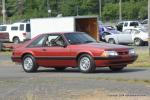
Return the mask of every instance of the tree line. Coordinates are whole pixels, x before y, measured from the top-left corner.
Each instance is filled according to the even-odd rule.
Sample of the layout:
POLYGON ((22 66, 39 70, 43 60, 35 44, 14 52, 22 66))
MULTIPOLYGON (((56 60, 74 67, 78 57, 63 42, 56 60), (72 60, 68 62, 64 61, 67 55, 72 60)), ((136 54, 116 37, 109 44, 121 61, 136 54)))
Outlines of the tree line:
MULTIPOLYGON (((24 19, 34 18, 45 17, 54 17, 58 15, 58 14, 62 14, 62 16, 66 16, 89 15, 99 15, 99 0, 5 0, 6 4, 6 15, 7 20, 11 20, 14 21, 24 19)), ((126 20, 135 19, 143 19, 147 18, 148 15, 147 10, 148 0, 122 0, 122 15, 123 19, 128 19, 126 20)), ((106 21, 119 19, 119 1, 121 0, 101 0, 102 12, 102 16, 101 20, 106 21)), ((2 5, 2 1, 3 0, 1 0, 0 4, 2 5)), ((2 7, 1 5, 1 11, 2 9, 2 7)), ((1 16, 2 18, 2 13, 1 16)))

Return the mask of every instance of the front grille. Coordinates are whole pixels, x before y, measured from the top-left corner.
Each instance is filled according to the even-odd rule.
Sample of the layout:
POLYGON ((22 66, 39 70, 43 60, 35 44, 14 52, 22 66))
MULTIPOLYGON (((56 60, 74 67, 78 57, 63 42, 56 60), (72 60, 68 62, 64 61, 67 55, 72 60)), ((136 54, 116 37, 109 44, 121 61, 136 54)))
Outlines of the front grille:
POLYGON ((128 55, 128 51, 120 51, 122 52, 117 52, 119 56, 120 55, 128 55))

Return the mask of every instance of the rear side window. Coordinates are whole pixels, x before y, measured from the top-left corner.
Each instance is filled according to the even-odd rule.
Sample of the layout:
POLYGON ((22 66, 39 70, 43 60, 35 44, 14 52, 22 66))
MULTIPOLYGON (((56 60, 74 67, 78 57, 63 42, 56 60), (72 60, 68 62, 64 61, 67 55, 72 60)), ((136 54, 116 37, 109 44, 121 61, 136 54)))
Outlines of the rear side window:
POLYGON ((31 43, 28 47, 42 47, 44 43, 45 39, 46 41, 46 36, 41 36, 39 37, 31 43))
POLYGON ((13 26, 12 25, 11 30, 14 31, 18 30, 18 27, 17 26, 13 26))
POLYGON ((8 27, 4 26, 0 26, 0 31, 6 31, 6 28, 8 27))
POLYGON ((30 28, 30 24, 26 24, 26 32, 30 32, 31 31, 30 28))
POLYGON ((18 30, 23 31, 24 31, 24 24, 20 24, 20 29, 18 30))

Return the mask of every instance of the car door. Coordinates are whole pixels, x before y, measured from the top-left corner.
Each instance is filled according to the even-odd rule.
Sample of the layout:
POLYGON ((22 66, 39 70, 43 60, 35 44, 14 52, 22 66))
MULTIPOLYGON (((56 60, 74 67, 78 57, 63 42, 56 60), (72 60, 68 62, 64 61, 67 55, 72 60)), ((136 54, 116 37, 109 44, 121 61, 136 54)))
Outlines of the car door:
POLYGON ((70 57, 70 50, 69 46, 66 46, 66 42, 63 37, 62 35, 58 34, 51 34, 49 35, 48 35, 43 47, 42 47, 40 51, 42 53, 40 53, 41 55, 39 57, 39 61, 38 61, 41 65, 47 67, 45 66, 50 67, 61 67, 70 66, 70 65, 69 61, 72 60, 72 57, 70 57))
POLYGON ((124 31, 120 34, 117 34, 117 38, 119 43, 125 43, 126 44, 131 43, 132 39, 131 30, 130 31, 129 29, 124 31))

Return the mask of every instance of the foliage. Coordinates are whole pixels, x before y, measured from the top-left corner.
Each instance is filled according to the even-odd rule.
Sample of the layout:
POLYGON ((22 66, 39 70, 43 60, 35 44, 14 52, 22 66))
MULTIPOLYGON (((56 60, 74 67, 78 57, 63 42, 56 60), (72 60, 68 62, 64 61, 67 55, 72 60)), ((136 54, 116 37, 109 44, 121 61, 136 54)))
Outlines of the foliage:
MULTIPOLYGON (((6 12, 7 20, 12 20, 13 22, 17 20, 33 18, 42 17, 47 17, 49 16, 54 17, 58 15, 58 14, 62 14, 63 16, 67 16, 86 15, 99 15, 99 0, 5 0, 6 2, 6 12), (48 9, 52 10, 51 11, 50 16, 48 13, 48 9)), ((143 19, 147 18, 148 15, 147 10, 148 0, 122 0, 122 11, 123 19, 135 19, 139 18, 143 19)), ((102 2, 102 16, 103 20, 115 20, 119 19, 119 1, 121 0, 101 0, 102 2)), ((0 2, 1 4, 2 0, 0 2)))

